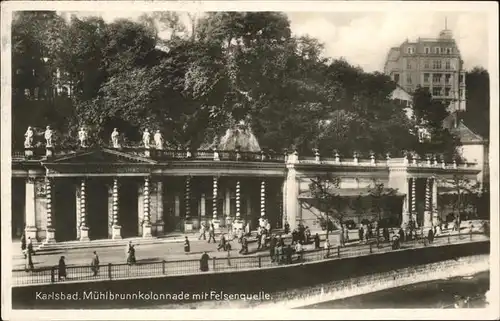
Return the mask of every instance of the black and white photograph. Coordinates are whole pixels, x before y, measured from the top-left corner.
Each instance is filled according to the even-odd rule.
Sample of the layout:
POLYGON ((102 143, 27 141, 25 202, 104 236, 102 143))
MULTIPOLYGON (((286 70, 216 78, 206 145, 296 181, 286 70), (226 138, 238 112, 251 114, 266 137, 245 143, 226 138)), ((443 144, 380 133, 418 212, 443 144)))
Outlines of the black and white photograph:
POLYGON ((2 320, 69 319, 263 319, 376 319, 380 318, 493 319, 500 317, 498 266, 498 4, 494 2, 304 1, 171 1, 7 1, 2 4, 2 127, 1 131, 2 205, 2 320))

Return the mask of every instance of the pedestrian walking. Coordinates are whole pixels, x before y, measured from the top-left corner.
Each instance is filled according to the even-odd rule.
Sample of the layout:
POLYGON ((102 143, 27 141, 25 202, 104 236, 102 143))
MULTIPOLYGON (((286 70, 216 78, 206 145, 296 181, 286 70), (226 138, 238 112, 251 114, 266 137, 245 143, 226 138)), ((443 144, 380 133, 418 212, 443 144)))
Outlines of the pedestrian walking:
POLYGON ((340 246, 344 247, 345 246, 344 233, 344 227, 342 227, 342 228, 339 232, 339 236, 340 246))
POLYGON ((25 267, 26 271, 32 271, 34 268, 32 257, 35 253, 34 249, 33 251, 33 246, 32 241, 30 237, 28 237, 27 247, 26 249, 26 253, 25 260, 26 258, 26 263, 25 267))
POLYGON ((275 249, 277 244, 277 240, 275 236, 272 236, 270 242, 270 248, 269 246, 270 253, 270 257, 272 262, 274 262, 275 258, 275 249))
POLYGON ((290 232, 290 226, 288 222, 285 222, 284 227, 284 233, 287 234, 290 232))
POLYGON ((198 240, 201 240, 202 236, 204 241, 205 239, 206 241, 206 226, 205 222, 202 222, 201 225, 200 230, 200 234, 198 240))
POLYGON ((219 250, 221 249, 225 250, 226 248, 226 239, 224 235, 222 234, 220 238, 219 246, 217 247, 217 251, 221 251, 219 250))
POLYGON ((95 250, 93 253, 93 257, 91 263, 91 269, 93 273, 93 276, 97 276, 99 272, 100 266, 99 267, 100 263, 99 258, 95 250))
POLYGON ((208 243, 210 243, 212 239, 214 244, 215 242, 216 244, 215 235, 215 228, 213 223, 211 223, 209 229, 209 238, 208 243))
POLYGON ((358 231, 358 233, 360 244, 363 240, 364 234, 364 230, 362 225, 361 225, 358 231))
POLYGON ((262 249, 266 249, 267 245, 267 235, 265 231, 261 234, 261 241, 260 243, 262 247, 262 249))
POLYGON ((434 233, 432 227, 430 230, 429 228, 428 235, 428 240, 429 244, 432 244, 434 239, 434 233))
POLYGON ((317 232, 314 237, 314 241, 315 249, 319 249, 320 247, 320 238, 317 232))
POLYGON ((130 241, 128 249, 127 264, 131 265, 136 263, 135 248, 130 241))
POLYGON ((404 231, 402 227, 400 227, 398 233, 399 237, 399 241, 402 242, 404 242, 405 238, 405 229, 404 231))
POLYGON ((248 254, 248 241, 246 236, 245 235, 242 239, 242 243, 241 243, 242 245, 240 250, 239 253, 244 255, 248 254))
POLYGON ((325 256, 325 258, 328 258, 330 254, 330 243, 327 235, 324 245, 324 248, 326 253, 325 256))
POLYGON ((190 243, 188 237, 189 236, 185 236, 184 245, 184 251, 186 255, 190 252, 190 243))
POLYGON ((209 271, 209 256, 206 251, 202 254, 202 255, 200 259, 200 271, 204 272, 209 271))
POLYGON ((66 278, 66 268, 65 257, 63 256, 61 256, 59 261, 58 268, 58 277, 59 281, 64 281, 66 278))
POLYGON ((292 262, 292 258, 293 250, 290 244, 288 245, 287 245, 285 249, 286 253, 285 252, 286 258, 286 262, 287 264, 291 264, 292 262))
POLYGON ((26 242, 25 233, 23 232, 21 236, 21 248, 23 255, 24 253, 25 259, 26 257, 26 242))
POLYGON ((385 242, 389 242, 390 240, 390 236, 389 229, 386 227, 384 227, 383 230, 383 237, 385 242))

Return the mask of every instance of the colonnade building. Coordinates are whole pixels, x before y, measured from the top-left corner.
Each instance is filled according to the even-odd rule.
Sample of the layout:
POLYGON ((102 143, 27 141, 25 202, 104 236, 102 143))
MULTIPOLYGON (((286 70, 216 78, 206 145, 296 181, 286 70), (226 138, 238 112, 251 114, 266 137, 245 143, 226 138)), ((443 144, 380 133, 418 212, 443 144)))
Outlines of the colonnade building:
POLYGON ((44 149, 26 148, 24 152, 14 153, 12 159, 12 237, 19 237, 25 230, 26 236, 41 242, 57 242, 74 240, 113 239, 136 237, 160 237, 172 232, 187 232, 199 230, 201 220, 214 222, 218 229, 230 224, 240 228, 247 222, 253 230, 258 226, 260 218, 266 218, 274 228, 281 228, 287 221, 292 229, 302 222, 313 230, 320 228, 320 208, 302 206, 312 198, 308 188, 312 178, 329 173, 341 179, 336 193, 346 197, 366 194, 369 186, 375 180, 397 190, 395 198, 397 210, 383 215, 395 216, 403 227, 411 221, 423 227, 433 226, 439 216, 437 195, 450 187, 450 182, 458 176, 475 181, 480 170, 476 164, 447 163, 436 158, 421 160, 414 158, 361 159, 355 155, 348 158, 321 156, 319 150, 311 157, 300 156, 296 152, 275 154, 262 151, 248 151, 243 147, 232 150, 199 150, 195 151, 121 147, 117 148, 99 146, 72 150, 59 150, 55 147, 44 149))

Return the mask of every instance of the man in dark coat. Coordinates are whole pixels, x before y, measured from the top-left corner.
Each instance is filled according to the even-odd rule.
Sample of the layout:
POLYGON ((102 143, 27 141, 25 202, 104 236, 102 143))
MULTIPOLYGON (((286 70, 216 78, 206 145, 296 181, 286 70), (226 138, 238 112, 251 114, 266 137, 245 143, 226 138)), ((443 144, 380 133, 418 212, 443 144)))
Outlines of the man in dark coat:
POLYGON ((26 257, 26 252, 25 254, 26 246, 26 242, 25 233, 23 232, 21 236, 21 248, 23 255, 24 253, 25 259, 26 257))
POLYGON ((400 242, 404 242, 405 240, 405 233, 402 227, 399 230, 399 240, 400 242))
POLYGON ((215 235, 215 228, 213 223, 211 223, 209 229, 209 238, 208 243, 210 243, 212 239, 214 244, 215 242, 216 244, 215 235))
POLYGON ((66 278, 66 270, 65 257, 63 256, 61 256, 59 261, 58 268, 58 278, 60 281, 64 281, 66 278))
POLYGON ((185 236, 184 246, 184 250, 187 255, 190 251, 190 244, 189 240, 187 236, 185 236))
POLYGON ((28 237, 28 242, 26 252, 26 260, 27 258, 26 267, 26 271, 35 269, 34 268, 34 265, 32 259, 32 255, 34 255, 34 252, 32 242, 30 237, 28 237))
POLYGON ((428 235, 428 240, 429 244, 432 244, 434 239, 434 233, 432 227, 430 230, 429 228, 428 235))
POLYGON ((359 230, 358 231, 359 241, 361 242, 363 241, 364 231, 363 226, 360 226, 359 230))
POLYGON ((248 254, 248 241, 246 236, 245 235, 242 239, 242 243, 240 244, 242 244, 241 249, 239 252, 239 253, 244 255, 248 254))
POLYGON ((200 260, 200 271, 205 272, 209 270, 209 254, 208 256, 207 252, 204 252, 201 257, 200 260))
POLYGON ((290 226, 288 222, 285 222, 284 229, 284 233, 287 234, 290 232, 290 226))
POLYGON ((91 265, 91 269, 93 273, 94 276, 97 276, 100 268, 99 265, 100 263, 99 258, 95 250, 93 253, 94 254, 92 260, 91 265))
POLYGON ((292 245, 288 245, 285 247, 286 255, 285 253, 286 257, 286 262, 287 264, 291 264, 292 262, 292 258, 293 250, 291 246, 292 245))
POLYGON ((129 265, 134 264, 136 263, 135 250, 135 246, 130 243, 129 242, 128 253, 127 262, 129 265))
POLYGON ((218 252, 221 248, 224 251, 226 248, 226 240, 224 235, 221 235, 221 237, 219 245, 217 249, 218 252))
POLYGON ((320 247, 320 238, 317 232, 314 237, 314 241, 315 249, 319 249, 320 247))
POLYGON ((383 230, 383 237, 385 242, 389 242, 390 237, 389 230, 387 227, 384 227, 383 230))
POLYGON ((272 236, 271 237, 269 251, 270 249, 270 253, 271 261, 274 262, 275 258, 275 249, 277 244, 277 240, 275 236, 274 235, 272 236))

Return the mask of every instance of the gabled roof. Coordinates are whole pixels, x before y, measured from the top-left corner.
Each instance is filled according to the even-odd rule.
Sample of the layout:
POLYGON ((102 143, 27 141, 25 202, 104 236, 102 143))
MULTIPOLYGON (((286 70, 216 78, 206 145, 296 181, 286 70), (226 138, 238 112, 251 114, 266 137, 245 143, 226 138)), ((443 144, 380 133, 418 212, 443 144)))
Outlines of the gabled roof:
POLYGON ((464 144, 476 144, 474 143, 480 144, 484 142, 484 139, 479 135, 475 133, 464 124, 461 120, 457 125, 456 127, 450 129, 450 131, 459 137, 461 143, 464 144))
POLYGON ((105 148, 101 148, 99 149, 87 150, 68 155, 43 162, 45 164, 95 164, 100 163, 100 164, 123 163, 150 164, 157 163, 154 160, 144 157, 121 151, 105 148))

